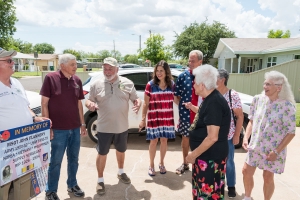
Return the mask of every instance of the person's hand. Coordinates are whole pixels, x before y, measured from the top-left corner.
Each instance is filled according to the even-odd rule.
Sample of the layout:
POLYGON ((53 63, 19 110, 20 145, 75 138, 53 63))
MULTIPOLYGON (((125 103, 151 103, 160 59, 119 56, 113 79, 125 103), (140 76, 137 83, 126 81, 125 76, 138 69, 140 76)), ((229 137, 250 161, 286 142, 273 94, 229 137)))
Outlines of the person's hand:
POLYGON ((247 152, 248 150, 248 140, 245 138, 244 137, 242 146, 247 152))
POLYGON ((237 145, 239 143, 240 135, 241 134, 234 134, 233 139, 232 138, 233 145, 237 145))
POLYGON ((134 100, 134 104, 132 108, 133 112, 137 114, 139 110, 141 105, 140 101, 136 100, 134 100))
POLYGON ((139 125, 139 132, 141 132, 141 131, 146 125, 146 124, 145 120, 142 120, 139 125))
POLYGON ((270 152, 270 153, 265 156, 267 156, 266 160, 271 161, 275 161, 277 158, 277 156, 275 152, 271 151, 270 152))
POLYGON ((1 142, 2 141, 3 141, 2 135, 0 133, 0 144, 1 142))
POLYGON ((91 101, 89 101, 86 105, 86 106, 90 111, 94 112, 94 111, 99 109, 97 104, 91 101))
POLYGON ((81 126, 81 136, 86 136, 87 134, 86 126, 81 126))
POLYGON ((51 127, 50 132, 50 139, 51 141, 54 137, 53 129, 51 127))
POLYGON ((34 119, 35 122, 39 122, 47 120, 51 121, 50 122, 50 129, 52 126, 52 122, 49 118, 45 117, 35 117, 35 121, 34 119))
POLYGON ((192 152, 191 152, 187 155, 186 160, 187 162, 192 164, 196 163, 195 162, 196 157, 194 156, 192 152))
POLYGON ((193 104, 190 102, 185 102, 181 104, 185 106, 185 108, 190 110, 192 108, 193 104))

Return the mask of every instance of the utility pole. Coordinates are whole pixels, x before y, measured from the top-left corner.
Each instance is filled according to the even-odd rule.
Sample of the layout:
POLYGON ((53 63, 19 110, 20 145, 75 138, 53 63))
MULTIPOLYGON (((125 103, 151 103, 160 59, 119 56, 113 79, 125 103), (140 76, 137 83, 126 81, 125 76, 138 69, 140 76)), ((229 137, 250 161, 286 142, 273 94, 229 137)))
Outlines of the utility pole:
POLYGON ((141 35, 139 35, 139 52, 141 52, 141 35))
MULTIPOLYGON (((139 49, 138 49, 140 53, 141 51, 141 35, 139 35, 139 49)), ((133 34, 131 35, 135 35, 137 34, 133 34)))
POLYGON ((115 41, 113 40, 114 53, 114 58, 116 58, 115 45, 115 41))

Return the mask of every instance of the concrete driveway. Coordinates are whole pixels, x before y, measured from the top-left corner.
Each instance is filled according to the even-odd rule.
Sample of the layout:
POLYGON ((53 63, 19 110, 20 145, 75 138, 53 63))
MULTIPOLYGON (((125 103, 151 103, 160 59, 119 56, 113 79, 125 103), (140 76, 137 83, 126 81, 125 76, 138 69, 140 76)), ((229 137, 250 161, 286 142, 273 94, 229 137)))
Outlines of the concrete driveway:
MULTIPOLYGON (((143 200, 169 200, 174 199, 179 200, 192 199, 191 192, 191 171, 179 176, 174 173, 176 168, 182 163, 182 157, 180 143, 181 139, 177 137, 175 142, 169 142, 169 146, 165 161, 167 172, 164 176, 158 172, 159 154, 158 150, 156 157, 156 166, 157 175, 151 178, 147 173, 149 164, 148 147, 149 143, 145 143, 145 136, 140 136, 136 134, 129 134, 128 149, 126 153, 125 166, 125 171, 131 178, 132 184, 128 185, 122 183, 116 178, 118 169, 115 154, 115 150, 112 144, 108 157, 104 176, 107 193, 102 196, 97 195, 95 190, 97 181, 97 171, 95 167, 95 160, 97 153, 95 149, 95 144, 87 137, 82 138, 80 154, 80 163, 77 178, 80 186, 85 192, 85 198, 77 198, 67 192, 66 179, 67 179, 66 156, 62 164, 61 175, 59 183, 58 196, 62 199, 85 199, 89 200, 93 199, 110 200, 143 200)), ((293 200, 300 199, 300 172, 299 168, 300 164, 299 160, 300 128, 297 128, 297 132, 296 136, 289 146, 286 166, 285 171, 282 175, 275 175, 275 191, 273 197, 274 200, 293 200)), ((245 151, 242 149, 237 149, 235 155, 235 159, 237 171, 237 182, 236 186, 237 192, 237 196, 234 200, 242 200, 244 190, 241 172, 245 157, 245 151)), ((263 200, 263 190, 262 171, 257 169, 254 180, 255 184, 252 196, 254 200, 263 200)), ((44 199, 45 192, 38 196, 34 199, 44 199)), ((228 199, 226 190, 226 199, 228 199)))

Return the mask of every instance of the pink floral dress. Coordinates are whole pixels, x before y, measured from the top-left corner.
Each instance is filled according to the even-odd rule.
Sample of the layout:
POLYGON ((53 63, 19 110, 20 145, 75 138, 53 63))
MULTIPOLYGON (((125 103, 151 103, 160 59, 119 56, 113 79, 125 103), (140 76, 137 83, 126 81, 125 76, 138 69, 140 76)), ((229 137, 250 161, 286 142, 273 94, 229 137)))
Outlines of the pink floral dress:
POLYGON ((248 152, 246 158, 246 163, 252 166, 275 173, 279 174, 283 173, 286 159, 286 149, 280 152, 278 157, 276 161, 267 161, 266 158, 270 151, 276 149, 283 139, 287 134, 295 134, 296 120, 295 118, 296 110, 294 105, 288 101, 279 99, 272 101, 266 96, 263 94, 255 96, 251 105, 250 110, 249 119, 253 120, 252 129, 251 141, 248 147, 248 152))

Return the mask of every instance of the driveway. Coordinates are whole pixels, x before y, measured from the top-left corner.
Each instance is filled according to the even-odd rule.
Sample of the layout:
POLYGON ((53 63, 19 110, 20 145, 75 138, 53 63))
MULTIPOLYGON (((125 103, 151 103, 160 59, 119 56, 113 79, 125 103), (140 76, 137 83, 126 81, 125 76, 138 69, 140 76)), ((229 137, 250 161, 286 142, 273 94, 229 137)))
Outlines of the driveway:
MULTIPOLYGON (((95 167, 95 160, 97 153, 95 149, 95 144, 87 137, 82 138, 79 165, 77 177, 79 184, 85 192, 85 199, 106 200, 139 200, 143 199, 148 200, 169 200, 173 199, 180 200, 191 199, 191 171, 179 176, 174 173, 176 168, 182 163, 182 157, 180 143, 180 138, 177 137, 175 141, 169 142, 169 146, 165 161, 167 172, 164 176, 158 173, 159 151, 158 151, 155 159, 157 175, 151 178, 147 173, 149 164, 148 147, 149 143, 145 143, 145 136, 140 136, 137 134, 129 134, 128 149, 126 153, 125 166, 125 171, 131 178, 133 184, 127 185, 120 182, 116 177, 118 169, 115 154, 115 150, 112 145, 107 158, 107 162, 104 177, 107 191, 105 195, 101 196, 96 194, 97 171, 95 167)), ((299 158, 299 147, 300 139, 297 134, 300 134, 300 129, 298 127, 296 136, 289 146, 286 166, 285 171, 282 175, 275 175, 275 191, 272 199, 277 200, 293 200, 300 199, 300 186, 299 171, 300 160, 295 158, 299 158)), ((237 173, 237 185, 236 183, 237 196, 234 200, 242 200, 244 190, 241 172, 245 157, 245 151, 242 149, 237 149, 235 155, 237 173)), ((66 156, 62 164, 61 175, 59 186, 58 194, 61 199, 84 199, 75 197, 71 194, 68 195, 66 183, 67 175, 66 156)), ((254 177, 255 185, 252 196, 254 200, 259 200, 263 199, 263 193, 262 170, 257 170, 254 177)), ((44 199, 45 192, 35 198, 38 199, 44 199)))
POLYGON ((29 77, 25 77, 18 79, 26 90, 37 92, 39 93, 42 85, 42 80, 41 76, 27 76, 29 77))

